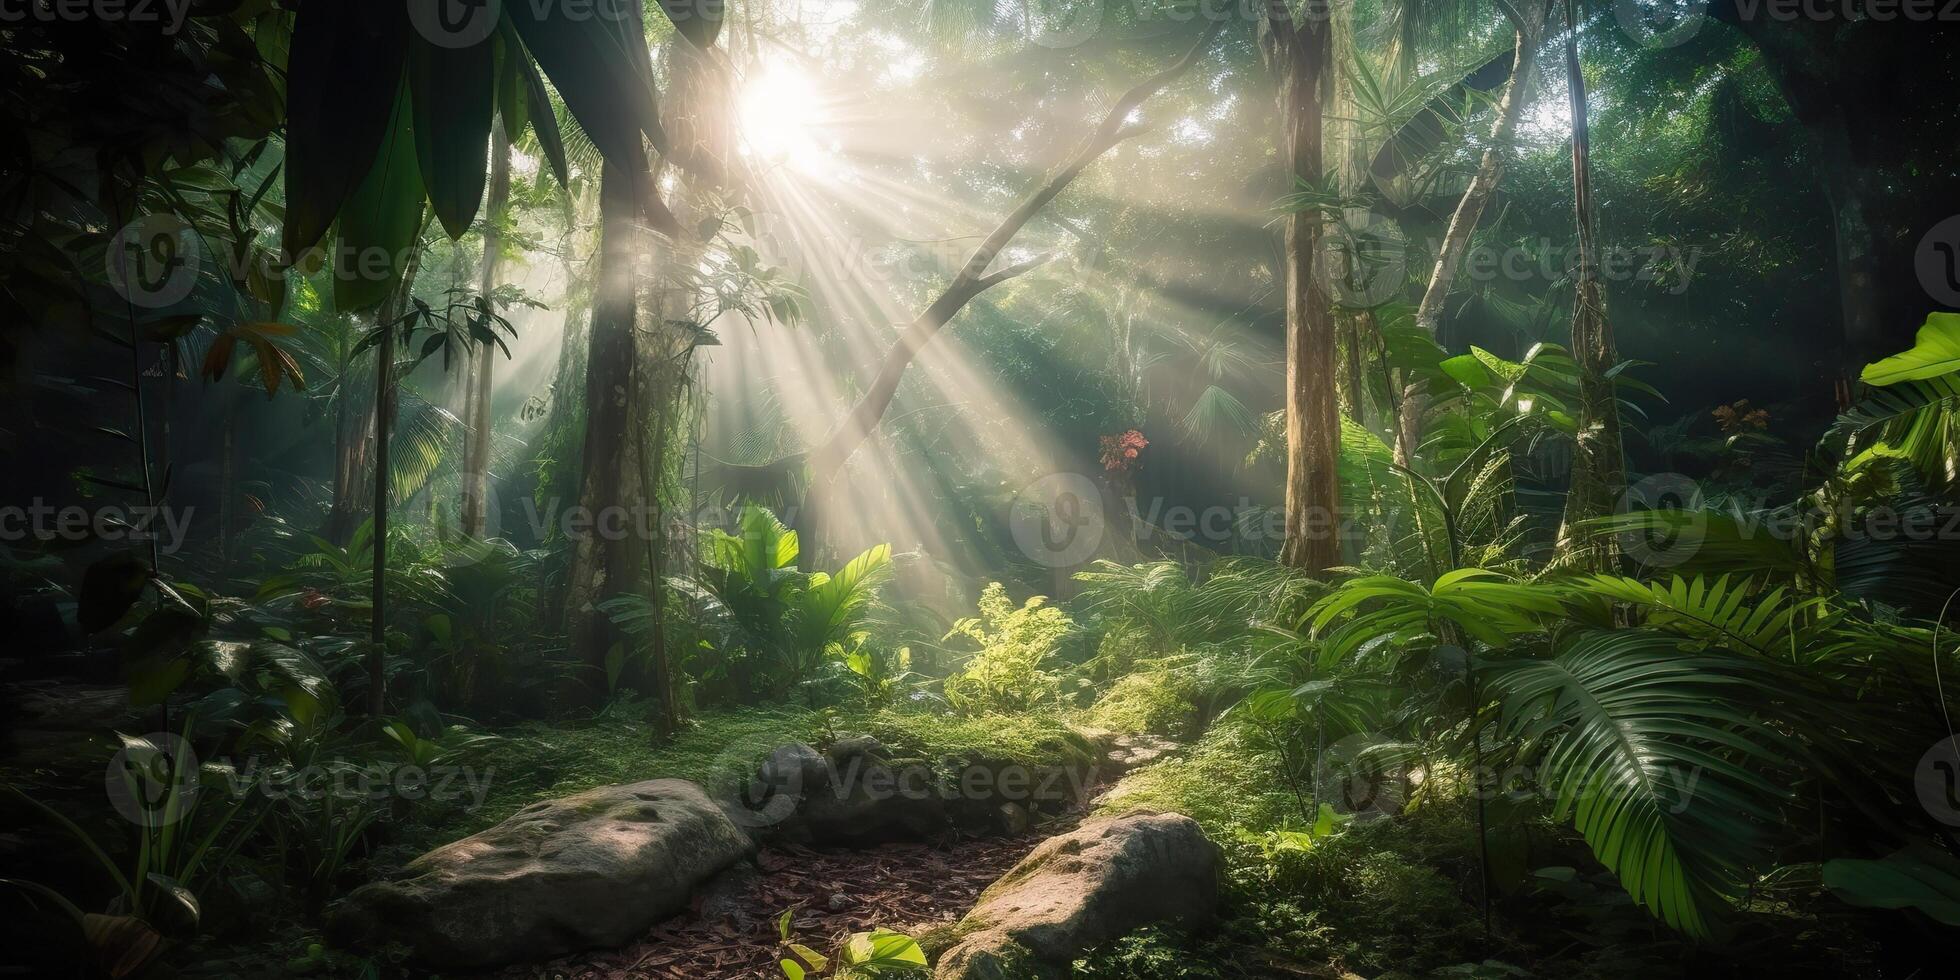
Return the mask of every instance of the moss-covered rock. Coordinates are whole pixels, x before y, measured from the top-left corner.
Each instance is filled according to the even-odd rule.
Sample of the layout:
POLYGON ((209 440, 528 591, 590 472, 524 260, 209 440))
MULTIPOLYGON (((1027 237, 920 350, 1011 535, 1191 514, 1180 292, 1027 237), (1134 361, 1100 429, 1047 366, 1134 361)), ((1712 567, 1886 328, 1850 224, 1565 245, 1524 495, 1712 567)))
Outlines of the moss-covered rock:
POLYGON ((1020 979, 1065 976, 1072 962, 1086 950, 1152 923, 1193 923, 1211 917, 1219 901, 1223 868, 1222 854, 1192 819, 1178 814, 1142 813, 1092 819, 1073 831, 1047 840, 983 893, 978 903, 956 928, 957 942, 941 957, 934 976, 942 980, 1020 979))

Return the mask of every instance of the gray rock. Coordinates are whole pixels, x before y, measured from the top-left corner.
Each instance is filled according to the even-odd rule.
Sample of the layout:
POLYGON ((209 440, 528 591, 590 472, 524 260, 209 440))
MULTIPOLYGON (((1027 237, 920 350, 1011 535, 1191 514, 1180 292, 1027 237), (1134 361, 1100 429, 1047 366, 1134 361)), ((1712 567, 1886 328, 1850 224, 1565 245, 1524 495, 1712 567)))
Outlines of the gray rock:
POLYGON ((429 852, 409 864, 412 877, 366 885, 348 895, 329 924, 336 940, 362 945, 393 940, 409 944, 425 964, 446 968, 480 968, 518 961, 546 959, 581 949, 621 945, 638 937, 653 924, 686 908, 695 887, 751 852, 751 842, 695 784, 681 780, 654 780, 602 788, 530 805, 497 826, 429 852))
POLYGON ((1151 735, 1124 735, 1113 738, 1103 758, 1103 771, 1113 778, 1181 753, 1184 747, 1175 741, 1151 735))
POLYGON ((1210 917, 1217 909, 1223 866, 1222 854, 1192 819, 1182 815, 1141 812, 1087 821, 1075 831, 1047 840, 984 892, 975 908, 956 927, 958 942, 941 957, 934 975, 937 980, 1020 980, 1065 976, 1071 963, 1088 949, 1153 923, 1196 922, 1210 917))

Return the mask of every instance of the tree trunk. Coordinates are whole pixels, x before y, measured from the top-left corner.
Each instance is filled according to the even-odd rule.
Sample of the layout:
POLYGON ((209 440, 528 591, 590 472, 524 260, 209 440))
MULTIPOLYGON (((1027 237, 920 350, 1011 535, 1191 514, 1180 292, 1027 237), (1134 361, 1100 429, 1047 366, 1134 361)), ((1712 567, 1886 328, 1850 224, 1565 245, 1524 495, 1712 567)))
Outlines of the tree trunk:
POLYGON ((376 347, 375 420, 373 502, 370 648, 368 658, 368 706, 370 715, 378 717, 384 713, 386 697, 386 579, 391 467, 389 460, 389 440, 396 412, 397 394, 394 367, 398 321, 409 301, 422 254, 422 236, 425 226, 420 222, 405 265, 402 279, 380 308, 376 321, 383 333, 376 347))
MULTIPOLYGON (((1284 533, 1280 562, 1316 574, 1340 563, 1338 358, 1332 303, 1323 277, 1315 274, 1323 217, 1312 209, 1289 213, 1284 228, 1286 319, 1286 421, 1287 471, 1284 499, 1284 533)), ((1324 11, 1311 11, 1297 24, 1283 2, 1272 0, 1261 27, 1262 54, 1278 79, 1282 153, 1295 183, 1322 184, 1322 130, 1331 54, 1329 23, 1324 11)))
MULTIPOLYGON (((1433 338, 1441 325, 1444 307, 1474 231, 1504 171, 1513 138, 1535 78, 1537 52, 1548 7, 1546 0, 1526 0, 1527 6, 1521 11, 1522 21, 1514 22, 1516 37, 1513 71, 1496 105, 1490 144, 1483 154, 1480 165, 1454 211, 1416 315, 1417 323, 1433 338)), ((1402 394, 1395 449, 1397 464, 1410 466, 1421 435, 1421 422, 1428 400, 1413 384, 1402 394)))
POLYGON ((592 310, 585 386, 586 428, 581 456, 580 517, 590 523, 576 539, 565 599, 569 653, 604 675, 605 659, 618 634, 596 603, 632 587, 642 553, 633 540, 641 516, 629 505, 640 496, 635 439, 632 432, 637 394, 637 304, 633 264, 642 242, 631 176, 609 162, 602 174, 600 279, 592 310))
POLYGON ((1624 458, 1615 386, 1608 373, 1619 361, 1597 266, 1596 214, 1590 184, 1588 97, 1577 48, 1574 0, 1566 0, 1567 31, 1565 54, 1572 127, 1572 150, 1576 237, 1579 256, 1572 327, 1572 352, 1579 369, 1580 403, 1570 482, 1560 540, 1561 558, 1570 558, 1591 571, 1610 571, 1617 551, 1611 535, 1595 535, 1588 540, 1577 535, 1577 524, 1612 512, 1625 486, 1624 458))
MULTIPOLYGON (((491 402, 495 344, 480 343, 471 359, 474 368, 467 420, 467 436, 462 493, 461 530, 466 539, 479 539, 485 535, 489 502, 489 472, 492 438, 491 402)), ((501 226, 510 196, 511 163, 509 138, 500 118, 492 133, 491 169, 482 235, 483 247, 479 293, 487 298, 497 286, 502 244, 501 226)))

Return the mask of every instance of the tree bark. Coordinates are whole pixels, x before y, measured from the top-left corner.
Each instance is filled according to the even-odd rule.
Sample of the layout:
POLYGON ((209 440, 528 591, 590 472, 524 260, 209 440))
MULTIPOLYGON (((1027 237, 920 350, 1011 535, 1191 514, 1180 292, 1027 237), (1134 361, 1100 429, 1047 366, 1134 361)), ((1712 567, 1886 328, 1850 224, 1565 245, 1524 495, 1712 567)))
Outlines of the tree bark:
MULTIPOLYGON (((1324 278, 1316 272, 1323 217, 1312 209, 1289 213, 1284 230, 1286 321, 1286 423, 1287 469, 1284 498, 1284 535, 1279 559, 1285 564, 1317 574, 1340 563, 1338 455, 1339 451, 1338 359, 1332 303, 1324 278)), ((1278 79, 1282 155, 1295 182, 1318 186, 1322 183, 1324 102, 1328 89, 1331 47, 1327 11, 1309 8, 1302 22, 1296 22, 1284 0, 1269 0, 1260 32, 1261 52, 1278 79)))
POLYGON ((371 596, 371 626, 368 659, 368 705, 370 716, 380 717, 385 711, 386 689, 385 665, 387 626, 386 580, 391 467, 389 461, 389 440, 396 412, 397 396, 394 365, 398 324, 411 296, 422 253, 422 236, 425 226, 418 221, 418 230, 405 265, 402 280, 380 308, 376 321, 383 333, 376 347, 377 366, 374 399, 375 430, 371 596))
POLYGON ((1617 549, 1611 535, 1580 536, 1577 532, 1578 523, 1610 513, 1625 486, 1624 454, 1615 385, 1608 374, 1619 360, 1606 306, 1605 289, 1599 278, 1594 204, 1590 184, 1588 96, 1577 47, 1574 0, 1566 0, 1567 30, 1565 56, 1572 127, 1572 148, 1575 230, 1579 254, 1572 325, 1572 353, 1579 369, 1580 402, 1570 482, 1560 537, 1560 554, 1595 572, 1611 569, 1617 549))
MULTIPOLYGON (((467 419, 467 440, 463 469, 461 529, 467 539, 481 539, 486 531, 489 502, 489 472, 492 438, 491 408, 495 344, 481 343, 472 356, 473 371, 467 419)), ((510 141, 501 120, 493 127, 490 175, 482 236, 483 250, 479 288, 480 296, 488 297, 498 284, 502 244, 501 223, 509 202, 511 175, 510 141)))
POLYGON ((581 456, 580 515, 590 523, 575 541, 565 600, 569 653, 603 675, 606 656, 618 633, 596 603, 631 587, 639 568, 640 550, 632 539, 640 516, 627 511, 640 494, 632 409, 637 403, 637 303, 633 264, 643 237, 635 220, 637 208, 631 176, 609 162, 604 167, 601 186, 601 247, 599 283, 592 309, 585 387, 586 427, 581 456))
MULTIPOLYGON (((1473 233, 1503 173, 1516 129, 1535 77, 1537 53, 1549 4, 1548 0, 1527 0, 1525 9, 1507 8, 1506 15, 1512 19, 1516 37, 1513 71, 1496 105, 1490 142, 1481 159, 1479 167, 1453 213, 1416 316, 1417 323, 1433 338, 1437 335, 1447 300, 1473 233)), ((1399 414, 1395 452, 1398 465, 1410 466, 1421 437, 1421 423, 1428 399, 1413 384, 1404 391, 1399 414)))

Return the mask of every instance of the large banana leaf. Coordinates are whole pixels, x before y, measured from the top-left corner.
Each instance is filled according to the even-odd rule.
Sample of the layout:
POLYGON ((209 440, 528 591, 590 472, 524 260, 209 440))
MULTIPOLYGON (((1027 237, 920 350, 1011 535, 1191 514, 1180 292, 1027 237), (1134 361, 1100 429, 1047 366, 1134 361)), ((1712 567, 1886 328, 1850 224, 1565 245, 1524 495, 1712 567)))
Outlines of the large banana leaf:
POLYGON ((1720 652, 1688 653, 1674 636, 1646 630, 1583 631, 1552 659, 1498 663, 1487 674, 1490 691, 1501 700, 1500 733, 1543 743, 1536 779, 1555 795, 1557 815, 1571 818, 1600 861, 1619 878, 1633 900, 1676 929, 1695 937, 1709 937, 1719 917, 1765 859, 1755 829, 1772 820, 1783 791, 1765 774, 1790 763, 1789 747, 1767 727, 1761 706, 1775 701, 1784 685, 1776 670, 1762 660, 1720 652))
POLYGON ((398 93, 410 28, 402 6, 391 4, 369 5, 337 2, 304 4, 296 15, 287 67, 287 149, 284 168, 287 212, 283 228, 283 248, 294 259, 321 239, 372 165, 391 124, 391 113, 398 93))
POLYGON ((1870 385, 1886 386, 1908 381, 1927 380, 1960 371, 1960 313, 1937 313, 1931 313, 1918 331, 1912 348, 1868 365, 1861 371, 1861 380, 1870 385))

